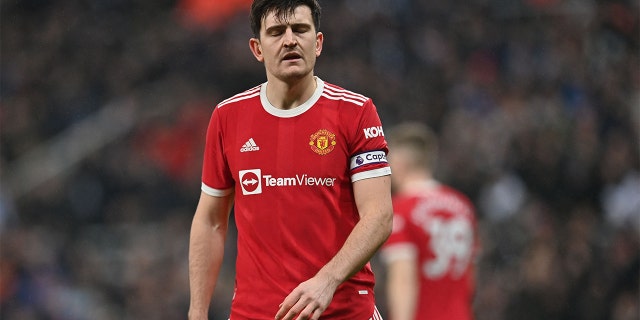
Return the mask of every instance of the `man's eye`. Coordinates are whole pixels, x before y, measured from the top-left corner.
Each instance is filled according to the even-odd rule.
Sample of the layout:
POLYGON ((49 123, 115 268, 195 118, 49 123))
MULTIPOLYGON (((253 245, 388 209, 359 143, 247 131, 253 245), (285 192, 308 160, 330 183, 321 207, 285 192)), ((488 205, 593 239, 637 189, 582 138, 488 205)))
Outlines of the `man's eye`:
POLYGON ((277 36, 282 34, 284 30, 276 28, 275 29, 271 29, 267 31, 268 35, 273 36, 277 36))

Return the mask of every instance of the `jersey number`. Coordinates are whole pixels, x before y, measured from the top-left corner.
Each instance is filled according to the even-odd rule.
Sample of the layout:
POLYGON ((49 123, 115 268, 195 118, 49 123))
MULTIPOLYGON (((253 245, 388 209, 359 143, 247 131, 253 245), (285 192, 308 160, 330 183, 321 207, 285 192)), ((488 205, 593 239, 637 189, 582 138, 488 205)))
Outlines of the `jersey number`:
POLYGON ((434 257, 423 263, 422 269, 425 276, 429 279, 438 279, 449 273, 453 279, 459 279, 466 271, 470 262, 472 254, 473 238, 473 231, 469 221, 460 218, 448 219, 443 219, 434 217, 426 227, 431 236, 431 240, 429 245, 434 255, 434 257))

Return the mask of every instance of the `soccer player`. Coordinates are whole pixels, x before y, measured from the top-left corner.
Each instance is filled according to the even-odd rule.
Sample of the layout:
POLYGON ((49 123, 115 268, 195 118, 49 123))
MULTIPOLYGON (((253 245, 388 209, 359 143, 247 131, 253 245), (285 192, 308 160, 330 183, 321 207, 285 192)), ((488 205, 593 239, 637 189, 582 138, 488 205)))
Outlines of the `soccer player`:
POLYGON ((387 267, 387 281, 386 290, 390 320, 415 320, 419 319, 448 320, 472 320, 472 303, 474 288, 474 256, 477 251, 476 219, 473 206, 466 197, 457 191, 434 180, 432 171, 435 166, 437 154, 436 137, 428 127, 417 123, 405 123, 395 126, 387 135, 390 151, 388 160, 393 171, 392 182, 394 217, 392 233, 381 250, 381 257, 387 267))
POLYGON ((371 99, 324 81, 314 75, 314 65, 322 50, 324 36, 319 30, 321 8, 316 0, 257 0, 252 3, 250 18, 254 37, 249 40, 250 51, 266 70, 266 82, 220 102, 212 112, 205 147, 201 196, 192 221, 189 256, 190 299, 189 320, 206 319, 210 301, 220 271, 230 211, 233 204, 238 234, 235 290, 230 315, 231 320, 256 319, 341 319, 359 320, 381 319, 374 300, 374 276, 368 261, 392 231, 392 215, 390 168, 386 159, 387 147, 380 119, 371 99))

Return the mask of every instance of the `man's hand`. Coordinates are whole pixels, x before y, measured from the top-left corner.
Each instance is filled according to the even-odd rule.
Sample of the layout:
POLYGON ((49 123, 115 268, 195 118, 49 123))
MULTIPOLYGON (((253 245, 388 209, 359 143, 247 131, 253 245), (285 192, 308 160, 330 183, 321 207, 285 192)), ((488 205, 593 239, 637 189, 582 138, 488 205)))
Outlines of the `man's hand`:
POLYGON ((312 278, 298 285, 285 299, 280 305, 280 308, 275 317, 276 320, 291 320, 295 319, 300 320, 317 320, 329 305, 340 282, 329 277, 324 277, 317 275, 312 278))

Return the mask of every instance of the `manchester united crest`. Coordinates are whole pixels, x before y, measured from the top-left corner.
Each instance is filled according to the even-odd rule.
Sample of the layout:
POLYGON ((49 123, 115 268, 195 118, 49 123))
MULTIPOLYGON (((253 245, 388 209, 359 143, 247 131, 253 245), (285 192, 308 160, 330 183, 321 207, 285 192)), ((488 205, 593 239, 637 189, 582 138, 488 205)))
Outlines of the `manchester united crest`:
POLYGON ((312 150, 316 153, 320 155, 325 155, 331 152, 334 148, 336 144, 335 135, 331 132, 325 129, 321 129, 316 132, 310 136, 309 144, 312 150))

